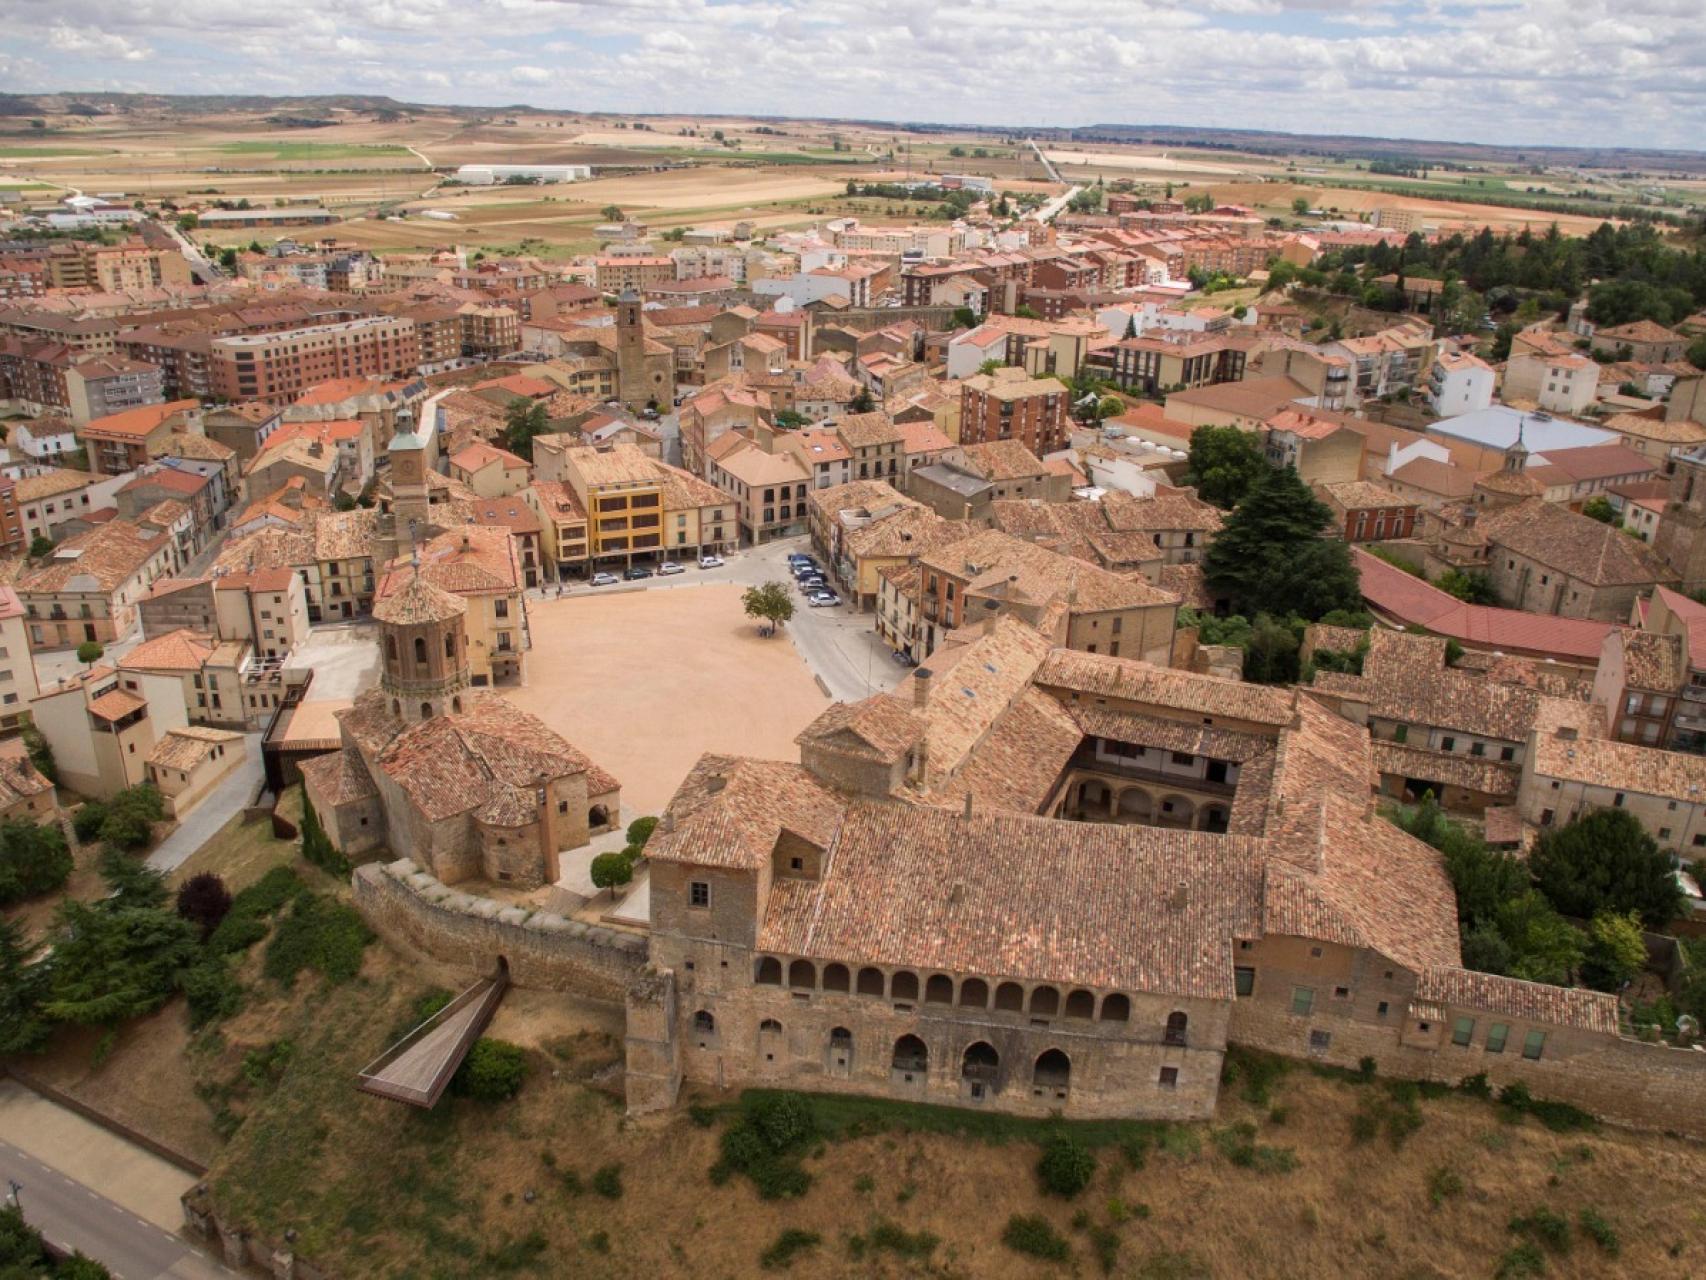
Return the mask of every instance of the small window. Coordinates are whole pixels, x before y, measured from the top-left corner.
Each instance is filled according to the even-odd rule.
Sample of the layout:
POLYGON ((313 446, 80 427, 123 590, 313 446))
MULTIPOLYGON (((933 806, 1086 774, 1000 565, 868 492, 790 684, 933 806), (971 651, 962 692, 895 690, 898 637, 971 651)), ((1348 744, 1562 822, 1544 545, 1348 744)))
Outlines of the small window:
POLYGON ((1622 807, 1625 799, 1625 792, 1618 791, 1614 795, 1613 803, 1614 807, 1622 807))
POLYGON ((1324 1052, 1330 1047, 1331 1039, 1331 1034, 1323 1030, 1311 1030, 1309 1038, 1309 1047, 1311 1052, 1324 1052))
POLYGON ((1321 958, 1323 954, 1323 948, 1319 946, 1313 946, 1310 951, 1311 958, 1321 958))
POLYGON ((1334 996, 1338 999, 1348 999, 1350 995, 1350 991, 1349 987, 1339 986, 1334 988, 1334 996))
POLYGON ((1178 1080, 1178 1067, 1164 1066, 1159 1069, 1158 1083, 1159 1087, 1169 1089, 1176 1088, 1178 1080))
POLYGON ((1508 1024, 1496 1023, 1491 1023, 1488 1029, 1485 1042, 1485 1051, 1489 1053, 1501 1053, 1505 1050, 1509 1029, 1508 1024))
POLYGON ((696 882, 690 882, 689 906, 697 908, 705 908, 709 906, 710 894, 710 887, 708 882, 696 882))
POLYGON ((1471 1043, 1475 1022, 1472 1017, 1457 1017, 1454 1022, 1452 1036, 1452 1044, 1461 1047, 1467 1047, 1471 1043))
POLYGON ((1454 750, 1455 746, 1455 738, 1452 736, 1444 736, 1441 741, 1441 750, 1445 752, 1450 752, 1454 750))
POLYGON ((1240 997, 1252 996, 1255 973, 1254 968, 1244 967, 1235 967, 1235 987, 1236 995, 1240 997))
POLYGON ((1539 1030, 1530 1030, 1525 1037, 1522 1053, 1523 1058, 1531 1060, 1537 1060, 1541 1058, 1547 1034, 1539 1030))
POLYGON ((1298 1016, 1307 1016, 1312 1012, 1314 993, 1311 988, 1294 987, 1291 1005, 1291 1012, 1298 1016))
POLYGON ((1377 1006, 1377 1016, 1383 1018, 1389 1013, 1389 1003, 1386 1001, 1380 1001, 1377 1006))

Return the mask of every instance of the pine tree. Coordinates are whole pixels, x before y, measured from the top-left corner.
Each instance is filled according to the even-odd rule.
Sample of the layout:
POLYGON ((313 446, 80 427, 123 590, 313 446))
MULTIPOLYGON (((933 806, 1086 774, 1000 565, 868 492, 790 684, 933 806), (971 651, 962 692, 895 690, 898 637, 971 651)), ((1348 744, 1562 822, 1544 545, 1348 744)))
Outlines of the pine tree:
POLYGON ((39 1009, 46 994, 48 975, 44 965, 28 963, 32 947, 17 922, 0 918, 0 1055, 33 1051, 43 1046, 51 1028, 39 1009))
POLYGON ((1262 474, 1211 545, 1204 562, 1205 579, 1213 591, 1230 596, 1237 611, 1251 617, 1266 613, 1279 617, 1294 615, 1313 621, 1336 609, 1356 611, 1362 603, 1359 581, 1345 542, 1321 536, 1332 524, 1332 515, 1289 466, 1262 474))

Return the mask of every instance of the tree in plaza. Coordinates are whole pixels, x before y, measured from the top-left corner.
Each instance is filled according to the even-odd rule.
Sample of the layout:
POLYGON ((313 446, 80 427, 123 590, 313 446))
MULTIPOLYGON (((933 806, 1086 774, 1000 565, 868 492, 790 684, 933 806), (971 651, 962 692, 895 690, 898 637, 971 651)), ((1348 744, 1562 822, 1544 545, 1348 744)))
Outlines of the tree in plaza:
POLYGON ((772 580, 762 585, 748 588, 743 595, 743 607, 746 615, 776 625, 789 621, 793 617, 795 606, 785 585, 772 580))
POLYGON ((1590 919, 1601 912, 1637 912, 1647 928, 1661 929, 1684 912, 1685 900, 1670 857, 1627 809, 1597 809, 1566 825, 1544 830, 1528 862, 1537 886, 1557 910, 1568 916, 1590 919))
POLYGON ((1362 602, 1358 577, 1345 542, 1321 536, 1332 524, 1331 514, 1289 466, 1263 473, 1211 544, 1204 562, 1205 579, 1212 590, 1231 596, 1235 610, 1249 617, 1267 613, 1280 617, 1295 615, 1312 621, 1335 609, 1358 610, 1362 602))
POLYGON ((630 882, 633 874, 633 860, 626 850, 597 854, 592 860, 589 871, 591 881, 597 889, 612 889, 630 882))
POLYGON ((1194 485, 1203 499, 1223 508, 1232 508, 1242 500, 1252 485, 1269 467, 1254 433, 1229 426, 1202 426, 1192 432, 1189 452, 1187 482, 1194 485))
POLYGON ((517 397, 506 409, 503 434, 504 448, 519 457, 531 461, 534 438, 549 431, 550 423, 548 411, 543 402, 517 397))
POLYGON ((104 646, 97 641, 88 640, 79 644, 76 651, 77 660, 90 667, 104 654, 104 646))

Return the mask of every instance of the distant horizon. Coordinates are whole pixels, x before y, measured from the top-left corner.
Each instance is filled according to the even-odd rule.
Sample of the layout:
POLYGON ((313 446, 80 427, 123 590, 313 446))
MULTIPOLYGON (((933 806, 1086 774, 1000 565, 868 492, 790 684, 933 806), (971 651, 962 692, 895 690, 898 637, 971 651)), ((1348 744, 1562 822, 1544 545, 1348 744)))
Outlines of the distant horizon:
POLYGON ((1706 132, 1706 32, 1696 0, 1396 0, 1330 5, 1324 0, 1055 0, 1043 24, 1029 0, 982 0, 975 10, 949 10, 896 0, 414 0, 406 6, 350 0, 299 0, 287 5, 188 0, 169 6, 87 0, 0 0, 0 83, 16 95, 62 92, 56 84, 104 85, 81 92, 276 96, 383 95, 422 105, 492 109, 528 101, 545 110, 601 111, 622 114, 915 121, 970 128, 1082 128, 1117 117, 1194 120, 1173 126, 1507 146, 1698 152, 1706 132))
POLYGON ((85 88, 52 88, 23 92, 0 89, 0 95, 27 98, 57 97, 83 99, 144 96, 171 99, 252 99, 281 103, 350 98, 383 100, 403 109, 485 112, 523 111, 547 114, 644 118, 667 117, 707 121, 741 119, 788 122, 793 121, 867 127, 1009 133, 1025 136, 1106 129, 1157 132, 1175 130, 1195 133, 1242 135, 1276 140, 1311 140, 1347 144, 1368 143, 1477 148, 1507 151, 1613 151, 1657 155, 1706 157, 1706 147, 1658 146, 1630 143, 1536 142, 1531 140, 1483 141, 1455 138, 1215 125, 1179 122, 1102 120, 1076 124, 1049 124, 1011 121, 983 122, 938 119, 724 110, 632 110, 593 106, 550 106, 523 100, 493 103, 398 98, 394 95, 360 90, 329 90, 313 94, 203 93, 85 88))

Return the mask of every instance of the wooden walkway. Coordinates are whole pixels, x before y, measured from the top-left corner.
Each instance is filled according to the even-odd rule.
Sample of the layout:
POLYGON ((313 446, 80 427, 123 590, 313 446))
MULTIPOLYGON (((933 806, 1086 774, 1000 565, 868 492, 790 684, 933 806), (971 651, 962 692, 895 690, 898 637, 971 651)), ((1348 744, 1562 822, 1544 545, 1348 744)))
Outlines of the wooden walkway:
POLYGON ((434 1106, 469 1050, 489 1022, 508 985, 507 972, 501 970, 496 977, 482 979, 460 993, 442 1009, 408 1033, 360 1072, 358 1088, 373 1094, 428 1109, 434 1106))

